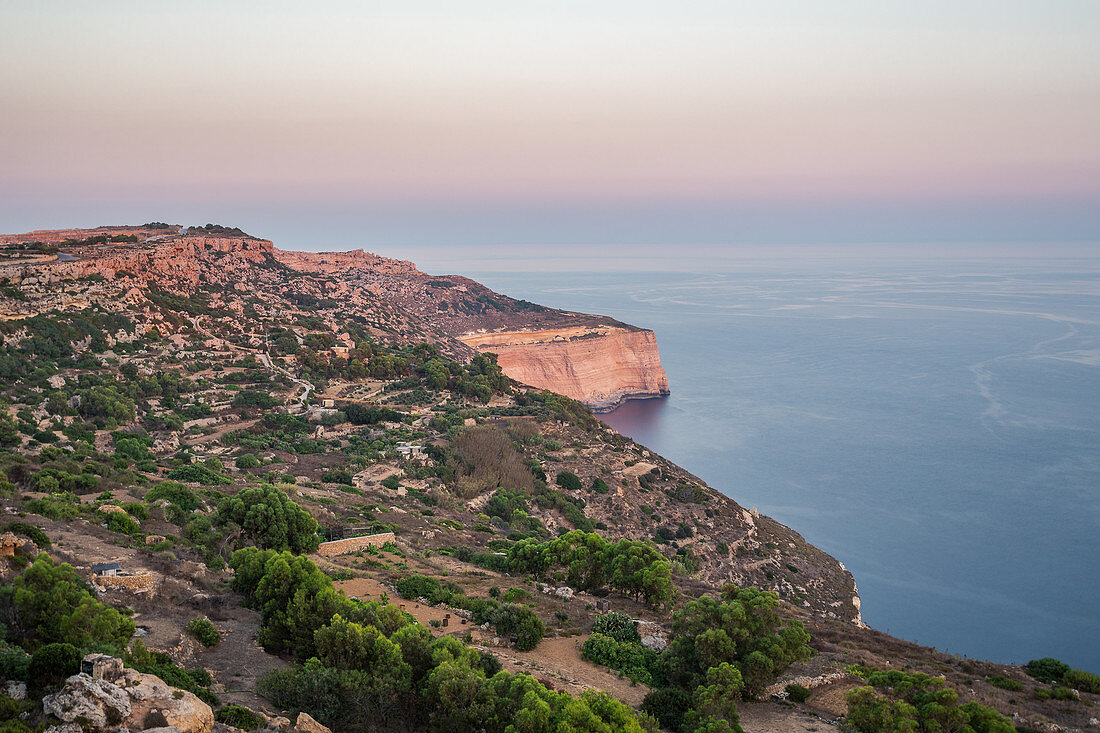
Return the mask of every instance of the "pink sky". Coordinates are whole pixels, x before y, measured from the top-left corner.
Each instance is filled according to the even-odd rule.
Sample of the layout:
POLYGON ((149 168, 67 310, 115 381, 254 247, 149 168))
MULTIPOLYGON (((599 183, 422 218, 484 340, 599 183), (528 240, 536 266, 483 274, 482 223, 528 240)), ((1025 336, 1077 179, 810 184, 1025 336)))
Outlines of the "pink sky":
POLYGON ((492 207, 553 201, 586 205, 662 202, 670 206, 970 200, 1100 203, 1100 5, 1092 2, 837 2, 793 2, 575 3, 498 2, 264 3, 41 2, 0 9, 0 183, 0 216, 14 222, 13 208, 84 207, 121 200, 157 205, 472 205, 492 207))

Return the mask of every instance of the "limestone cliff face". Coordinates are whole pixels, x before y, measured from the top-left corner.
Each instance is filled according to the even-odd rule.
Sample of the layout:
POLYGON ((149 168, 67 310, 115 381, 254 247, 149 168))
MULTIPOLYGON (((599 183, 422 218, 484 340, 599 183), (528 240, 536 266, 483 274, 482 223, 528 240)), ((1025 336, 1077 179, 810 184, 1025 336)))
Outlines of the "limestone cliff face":
POLYGON ((660 361, 655 337, 653 331, 612 326, 583 327, 464 334, 458 337, 462 342, 480 351, 496 353, 504 373, 522 383, 555 391, 588 404, 596 411, 611 410, 627 399, 663 396, 669 394, 668 380, 660 361))
POLYGON ((249 237, 189 236, 167 236, 160 241, 131 244, 73 248, 75 260, 53 262, 22 274, 38 277, 42 282, 54 282, 65 279, 77 279, 93 275, 100 275, 107 279, 130 278, 145 282, 153 282, 172 288, 197 286, 205 269, 219 268, 225 272, 234 271, 243 272, 252 265, 263 263, 273 259, 274 248, 270 241, 249 237))

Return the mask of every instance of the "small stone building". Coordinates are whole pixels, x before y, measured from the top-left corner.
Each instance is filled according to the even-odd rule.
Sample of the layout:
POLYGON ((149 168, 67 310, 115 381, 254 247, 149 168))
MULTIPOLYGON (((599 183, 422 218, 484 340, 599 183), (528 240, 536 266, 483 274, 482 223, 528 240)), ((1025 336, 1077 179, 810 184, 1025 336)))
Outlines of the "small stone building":
POLYGON ((121 660, 104 654, 93 653, 85 656, 82 661, 80 669, 81 673, 87 674, 93 678, 112 682, 123 675, 123 664, 121 660))
POLYGON ((120 565, 116 562, 111 563, 97 564, 92 566, 93 573, 98 576, 103 577, 110 577, 118 575, 120 571, 120 565))

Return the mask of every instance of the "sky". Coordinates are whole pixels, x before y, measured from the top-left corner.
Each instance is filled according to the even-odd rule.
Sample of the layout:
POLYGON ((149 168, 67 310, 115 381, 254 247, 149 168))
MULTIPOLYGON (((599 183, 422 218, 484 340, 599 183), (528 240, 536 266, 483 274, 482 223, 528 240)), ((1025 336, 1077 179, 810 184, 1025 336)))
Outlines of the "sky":
POLYGON ((286 245, 317 249, 323 240, 351 246, 490 246, 878 242, 918 245, 926 242, 1089 243, 1100 240, 1100 4, 1093 0, 751 1, 486 1, 310 2, 8 0, 0 4, 0 230, 158 221, 237 224, 286 245))

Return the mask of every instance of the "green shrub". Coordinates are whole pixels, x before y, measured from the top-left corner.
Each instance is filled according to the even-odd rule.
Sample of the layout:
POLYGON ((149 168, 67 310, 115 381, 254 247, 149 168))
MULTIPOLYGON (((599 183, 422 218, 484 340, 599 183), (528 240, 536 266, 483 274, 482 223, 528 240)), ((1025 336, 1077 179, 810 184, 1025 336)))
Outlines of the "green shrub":
POLYGON ((62 681, 72 675, 79 673, 82 655, 79 649, 70 643, 61 642, 47 644, 37 649, 31 656, 27 671, 28 679, 41 686, 51 685, 62 681))
POLYGON ((1100 675, 1082 670, 1073 669, 1063 675, 1063 680, 1064 684, 1079 691, 1095 694, 1100 694, 1100 675))
POLYGON ((502 636, 514 638, 517 648, 522 651, 528 651, 534 649, 544 636, 545 631, 542 621, 534 612, 527 608, 510 604, 502 606, 491 614, 489 620, 497 632, 502 636))
POLYGON ((97 599, 85 581, 67 563, 56 564, 48 554, 41 552, 22 574, 12 581, 11 599, 17 622, 8 629, 9 638, 30 650, 47 644, 65 642, 81 647, 97 642, 118 647, 125 646, 133 634, 135 626, 132 620, 97 599))
POLYGON ((284 493, 271 484, 264 484, 258 487, 246 487, 231 497, 224 497, 218 504, 215 523, 221 525, 231 522, 240 526, 246 537, 262 548, 291 551, 297 553, 311 552, 317 548, 320 539, 316 533, 317 521, 284 493))
POLYGON ((1005 676, 991 676, 987 678, 987 682, 993 686, 1010 691, 1020 691, 1023 689, 1023 685, 1019 681, 1004 677, 1005 676))
POLYGON ((323 473, 322 477, 322 481, 326 483, 333 483, 349 485, 353 485, 353 477, 350 471, 343 469, 331 469, 323 473))
POLYGON ((646 648, 636 641, 624 642, 598 632, 593 632, 585 642, 582 648, 582 656, 596 664, 602 665, 621 672, 632 680, 652 686, 657 665, 658 657, 656 653, 646 648))
POLYGON ((1035 690, 1034 695, 1037 699, 1041 699, 1045 700, 1049 699, 1060 700, 1077 700, 1078 696, 1075 690, 1067 687, 1056 685, 1050 688, 1039 688, 1035 690))
POLYGON ((195 494, 187 487, 175 481, 164 481, 153 487, 144 497, 145 501, 151 504, 159 500, 163 499, 176 506, 185 512, 194 511, 198 505, 198 500, 195 494))
POLYGON ((246 707, 234 705, 220 707, 215 713, 215 720, 223 724, 248 731, 262 727, 265 723, 264 719, 246 707))
POLYGON ((681 730, 685 713, 693 707, 693 696, 684 689, 673 687, 666 687, 654 690, 647 694, 643 701, 641 709, 655 718, 663 729, 676 731, 681 730))
POLYGON ((111 512, 103 515, 107 528, 111 531, 131 536, 135 536, 141 533, 140 525, 130 515, 116 512, 111 512))
POLYGON ((236 458, 235 464, 238 469, 250 469, 258 467, 261 465, 261 461, 253 453, 246 453, 236 458))
POLYGON ((217 627, 206 617, 195 617, 186 627, 187 631, 205 646, 210 647, 216 646, 221 640, 217 627))
POLYGON ((180 467, 168 473, 168 477, 173 480, 210 485, 228 485, 233 482, 226 476, 220 473, 203 463, 197 463, 180 467))
POLYGON ((591 489, 595 492, 601 494, 607 494, 609 491, 609 486, 602 478, 596 477, 591 484, 591 489))
POLYGON ((580 480, 575 474, 563 470, 557 474, 555 481, 556 484, 564 489, 572 491, 578 491, 582 490, 583 486, 580 480))
POLYGON ((47 535, 39 527, 25 523, 13 523, 6 526, 3 531, 9 531, 26 537, 32 541, 38 548, 46 548, 50 547, 51 543, 47 535))
POLYGON ((1025 666, 1025 672, 1035 679, 1041 682, 1052 682, 1061 680, 1066 673, 1071 671, 1070 666, 1055 658, 1048 657, 1029 661, 1025 666))
POLYGON ((28 680, 28 669, 31 658, 24 650, 19 647, 11 645, 0 639, 0 679, 17 680, 28 680))
POLYGON ((148 510, 147 506, 139 502, 129 502, 122 505, 123 508, 134 518, 139 521, 144 521, 148 519, 148 510))
POLYGON ((599 617, 593 625, 592 631, 612 638, 620 642, 640 642, 640 636, 635 622, 629 615, 619 612, 611 612, 599 617))
POLYGON ((789 699, 797 703, 803 703, 809 698, 812 693, 810 689, 798 684, 792 684, 794 683, 786 685, 785 690, 788 693, 789 699))
POLYGON ((503 593, 502 600, 506 603, 514 603, 523 600, 529 596, 529 593, 524 589, 516 587, 510 587, 503 593))
POLYGON ((512 522, 517 512, 527 512, 528 506, 525 493, 519 490, 498 489, 491 497, 486 504, 484 510, 485 514, 501 518, 506 522, 512 522))
POLYGON ((70 493, 66 492, 51 495, 45 498, 33 499, 27 502, 24 507, 26 512, 37 514, 59 521, 67 521, 75 519, 82 514, 79 498, 70 493))

